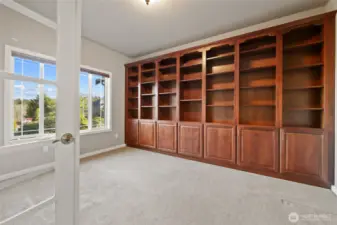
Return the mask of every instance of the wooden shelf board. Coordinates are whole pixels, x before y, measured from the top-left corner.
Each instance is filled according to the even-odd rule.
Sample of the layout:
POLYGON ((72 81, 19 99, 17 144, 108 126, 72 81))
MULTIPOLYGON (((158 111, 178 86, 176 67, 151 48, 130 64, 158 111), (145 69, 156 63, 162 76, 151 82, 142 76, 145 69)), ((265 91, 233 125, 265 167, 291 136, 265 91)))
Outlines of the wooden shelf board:
POLYGON ((154 72, 155 70, 155 68, 151 69, 144 69, 140 70, 142 71, 142 73, 154 72))
POLYGON ((175 78, 173 79, 172 79, 159 80, 159 82, 170 82, 178 80, 175 78))
POLYGON ((213 60, 225 58, 230 57, 235 55, 235 53, 233 52, 229 52, 231 53, 226 53, 222 54, 212 57, 207 58, 207 61, 212 61, 213 60))
POLYGON ((148 94, 141 94, 141 96, 155 96, 155 93, 150 93, 148 94))
POLYGON ((316 45, 323 44, 323 40, 314 40, 316 41, 311 41, 298 44, 288 45, 289 46, 284 46, 284 50, 291 50, 293 49, 306 47, 316 45))
POLYGON ((256 71, 261 70, 268 69, 276 67, 276 64, 272 64, 270 65, 262 66, 258 67, 254 67, 248 68, 240 69, 240 72, 245 72, 256 71))
POLYGON ((226 75, 233 75, 234 77, 234 70, 230 70, 232 71, 221 72, 211 73, 206 74, 206 76, 211 76, 226 75))
POLYGON ((207 92, 224 91, 229 90, 234 90, 234 86, 232 87, 226 87, 220 88, 206 89, 207 92))
POLYGON ((180 80, 180 82, 191 82, 198 81, 202 81, 202 78, 193 78, 195 79, 190 79, 180 80))
POLYGON ((175 68, 178 66, 176 64, 172 64, 170 65, 160 66, 159 69, 166 69, 171 68, 175 68))
POLYGON ((299 65, 286 68, 284 68, 285 71, 290 70, 303 69, 307 68, 318 67, 323 66, 323 63, 315 63, 313 64, 299 65))
POLYGON ((210 124, 214 124, 229 125, 234 125, 234 121, 232 120, 209 120, 205 123, 210 124))
POLYGON ((141 106, 141 108, 154 108, 154 106, 150 105, 152 106, 141 106))
POLYGON ((186 68, 193 67, 202 66, 202 62, 197 62, 197 63, 181 65, 180 69, 181 68, 186 68))
POLYGON ((287 90, 296 90, 309 89, 313 89, 324 88, 324 86, 322 85, 313 85, 311 86, 295 87, 287 87, 282 89, 287 90))
POLYGON ((174 95, 177 93, 175 92, 161 92, 163 93, 158 93, 158 95, 174 95))
POLYGON ((132 74, 128 75, 129 78, 133 78, 138 77, 138 74, 132 74))
POLYGON ((137 99, 138 99, 138 97, 128 97, 128 99, 134 99, 132 100, 137 99))
POLYGON ((147 81, 145 82, 140 83, 142 84, 152 84, 156 82, 154 81, 147 81))
POLYGON ((268 84, 264 85, 259 85, 245 86, 241 86, 240 89, 247 89, 262 88, 267 88, 276 87, 276 84, 268 84))
POLYGON ((321 107, 300 107, 296 108, 284 108, 285 111, 318 111, 325 110, 321 107))
POLYGON ((161 108, 174 108, 177 106, 173 105, 162 105, 157 107, 161 108))
POLYGON ((251 104, 247 104, 239 105, 242 107, 274 107, 276 106, 275 103, 253 103, 251 104))
POLYGON ((184 102, 200 102, 203 100, 201 99, 182 99, 179 101, 184 102))
POLYGON ((258 47, 254 49, 240 51, 240 54, 254 53, 255 52, 263 51, 271 49, 276 48, 276 43, 272 44, 270 44, 258 47))
POLYGON ((128 108, 128 110, 138 110, 138 108, 128 108))
POLYGON ((205 106, 209 107, 233 107, 234 105, 234 103, 233 102, 229 102, 227 103, 223 103, 213 104, 209 104, 205 106))

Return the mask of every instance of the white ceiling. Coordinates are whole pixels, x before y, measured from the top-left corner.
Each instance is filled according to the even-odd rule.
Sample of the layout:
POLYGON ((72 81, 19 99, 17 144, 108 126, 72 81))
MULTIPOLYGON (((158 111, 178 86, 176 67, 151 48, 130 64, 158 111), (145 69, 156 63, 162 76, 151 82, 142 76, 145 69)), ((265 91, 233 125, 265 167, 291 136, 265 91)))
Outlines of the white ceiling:
MULTIPOLYGON (((298 12, 318 7, 323 5, 329 0, 151 0, 158 1, 147 6, 144 0, 83 0, 83 36, 130 57, 135 57, 205 38, 241 28, 298 12)), ((40 14, 55 21, 56 15, 56 0, 15 0, 15 1, 40 14)))

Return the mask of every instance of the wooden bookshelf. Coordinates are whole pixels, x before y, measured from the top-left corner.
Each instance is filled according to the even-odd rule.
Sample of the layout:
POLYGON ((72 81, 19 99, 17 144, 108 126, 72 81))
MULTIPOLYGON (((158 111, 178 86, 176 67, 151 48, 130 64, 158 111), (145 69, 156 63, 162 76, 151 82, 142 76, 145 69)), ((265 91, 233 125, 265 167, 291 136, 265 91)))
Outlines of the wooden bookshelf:
POLYGON ((180 56, 180 117, 180 121, 197 122, 201 122, 202 116, 202 69, 203 53, 199 50, 189 52, 180 56))
POLYGON ((236 37, 163 55, 156 58, 147 59, 126 65, 126 130, 127 144, 136 147, 145 147, 167 152, 174 155, 244 170, 325 187, 330 187, 332 174, 330 170, 333 145, 334 124, 335 56, 335 14, 326 14, 236 37))
POLYGON ((206 51, 206 109, 206 122, 211 123, 217 123, 234 124, 234 92, 235 86, 234 79, 235 51, 235 47, 233 43, 231 43, 212 47, 206 51))
POLYGON ((307 26, 298 28, 284 34, 283 37, 283 53, 284 57, 283 64, 284 71, 283 78, 283 125, 293 127, 323 128, 323 111, 324 81, 323 70, 324 66, 323 55, 323 24, 314 24, 307 26))
POLYGON ((141 77, 140 81, 141 87, 141 94, 140 92, 141 98, 140 104, 141 106, 141 112, 140 119, 155 120, 156 106, 156 63, 154 62, 148 62, 141 65, 141 77))
POLYGON ((239 66, 240 71, 239 76, 239 88, 240 86, 239 97, 240 107, 239 114, 239 123, 247 125, 259 125, 264 124, 270 126, 276 126, 276 108, 274 107, 276 104, 276 51, 277 39, 275 34, 268 34, 242 41, 239 45, 239 59, 240 63, 239 66))
POLYGON ((176 86, 177 88, 177 73, 178 61, 176 56, 161 59, 158 64, 159 66, 158 81, 159 79, 158 90, 158 120, 171 121, 176 121, 176 105, 178 104, 176 86))
POLYGON ((138 97, 139 89, 138 91, 139 77, 139 73, 138 66, 134 66, 127 69, 127 83, 128 87, 127 91, 128 93, 127 106, 128 104, 127 118, 132 119, 137 119, 138 117, 138 112, 139 106, 138 101, 138 97))

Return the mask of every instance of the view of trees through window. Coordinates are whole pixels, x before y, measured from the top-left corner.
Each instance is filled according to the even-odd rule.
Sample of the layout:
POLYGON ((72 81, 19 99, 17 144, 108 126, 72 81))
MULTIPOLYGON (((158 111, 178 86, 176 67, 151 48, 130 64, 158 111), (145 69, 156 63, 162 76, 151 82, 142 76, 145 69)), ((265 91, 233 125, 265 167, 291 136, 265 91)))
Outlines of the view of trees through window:
MULTIPOLYGON (((14 81, 13 106, 13 133, 14 138, 30 135, 37 135, 55 133, 56 113, 56 98, 57 90, 55 86, 47 84, 41 85, 32 82, 28 82, 14 81), (41 113, 42 106, 43 108, 41 113)), ((105 128, 105 82, 107 78, 97 75, 85 72, 80 72, 80 130, 89 130, 101 128, 105 128)), ((54 65, 17 57, 14 57, 14 72, 15 74, 54 81, 56 80, 56 66, 54 65)))

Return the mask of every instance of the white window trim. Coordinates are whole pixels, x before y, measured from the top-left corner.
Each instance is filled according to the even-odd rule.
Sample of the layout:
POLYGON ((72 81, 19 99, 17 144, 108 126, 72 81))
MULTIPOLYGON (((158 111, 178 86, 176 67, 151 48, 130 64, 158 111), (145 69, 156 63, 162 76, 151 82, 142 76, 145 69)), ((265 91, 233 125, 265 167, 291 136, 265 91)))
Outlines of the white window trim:
MULTIPOLYGON (((13 119, 12 104, 13 104, 11 100, 14 94, 11 85, 14 82, 6 80, 4 87, 4 105, 9 107, 9 111, 7 107, 4 107, 4 137, 5 145, 10 144, 21 143, 25 143, 29 142, 42 140, 48 138, 55 137, 55 134, 44 134, 43 126, 39 126, 40 133, 42 129, 42 135, 28 135, 18 140, 12 140, 12 124, 14 123, 13 119)), ((112 74, 111 72, 99 69, 89 66, 85 65, 81 65, 81 69, 92 71, 99 73, 108 75, 109 77, 108 82, 105 83, 105 128, 100 128, 80 131, 81 135, 99 134, 100 133, 112 132, 111 115, 111 90, 112 74)), ((12 73, 14 72, 14 61, 12 55, 13 51, 14 52, 34 57, 56 62, 56 58, 39 53, 28 50, 15 47, 9 45, 5 45, 5 71, 12 73)), ((44 111, 43 101, 40 97, 40 110, 44 111)), ((40 63, 40 75, 44 68, 44 63, 40 63)), ((44 124, 44 119, 40 117, 39 124, 44 124)), ((88 122, 88 126, 90 122, 92 125, 92 119, 89 115, 88 122)), ((43 91, 41 93, 41 87, 43 90, 43 86, 40 87, 40 95, 43 91)), ((91 85, 89 85, 89 89, 92 89, 91 85)), ((88 75, 92 76, 89 72, 88 75)), ((92 111, 91 107, 88 108, 92 111)))

